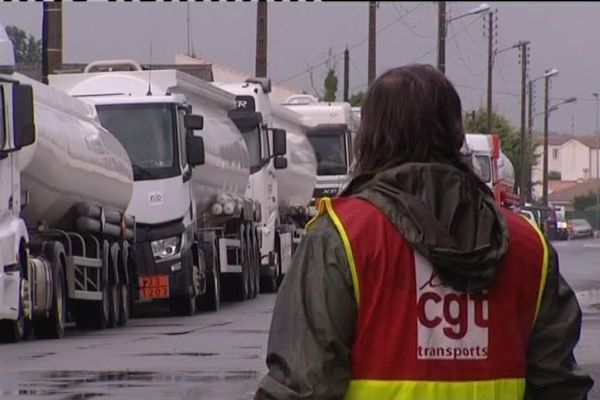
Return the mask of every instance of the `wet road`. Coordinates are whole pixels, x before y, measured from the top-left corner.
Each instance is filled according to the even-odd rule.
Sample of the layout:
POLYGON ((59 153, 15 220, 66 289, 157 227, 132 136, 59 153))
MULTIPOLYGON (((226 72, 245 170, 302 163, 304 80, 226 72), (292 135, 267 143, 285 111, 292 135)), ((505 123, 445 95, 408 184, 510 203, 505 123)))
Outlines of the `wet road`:
POLYGON ((576 358, 579 364, 592 375, 596 383, 590 395, 589 400, 600 400, 600 239, 588 239, 586 240, 579 240, 556 242, 552 243, 559 255, 560 267, 561 272, 569 284, 577 294, 583 313, 583 327, 580 341, 575 353, 576 358))
MULTIPOLYGON (((261 295, 256 299, 243 303, 226 303, 218 313, 204 313, 191 318, 163 316, 133 319, 126 328, 84 332, 70 329, 64 340, 34 340, 18 344, 0 346, 0 398, 21 400, 30 399, 59 399, 64 400, 101 399, 144 399, 197 399, 226 400, 251 399, 257 383, 266 370, 264 359, 269 325, 275 295, 261 295)), ((600 302, 600 240, 578 240, 553 243, 560 256, 562 273, 578 294, 584 313, 584 326, 580 343, 576 351, 577 361, 600 382, 600 309, 592 305, 600 302)), ((600 388, 596 387, 589 398, 600 400, 600 388)))
POLYGON ((243 303, 224 304, 219 313, 204 313, 191 318, 175 317, 135 318, 126 327, 101 331, 68 331, 64 340, 36 340, 0 347, 0 399, 54 399, 69 400, 92 399, 229 399, 251 399, 258 381, 266 370, 264 358, 274 295, 261 295, 256 299, 243 303))

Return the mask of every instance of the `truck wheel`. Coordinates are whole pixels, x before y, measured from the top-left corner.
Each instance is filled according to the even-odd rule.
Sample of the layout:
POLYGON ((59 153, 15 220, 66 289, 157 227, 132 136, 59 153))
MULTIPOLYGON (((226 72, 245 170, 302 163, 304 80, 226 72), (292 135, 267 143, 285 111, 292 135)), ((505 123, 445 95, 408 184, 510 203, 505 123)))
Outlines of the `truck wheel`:
POLYGON ((0 320, 0 343, 14 343, 28 337, 30 328, 28 327, 29 323, 25 322, 23 302, 23 279, 21 279, 20 290, 21 295, 19 299, 19 311, 17 320, 0 320))
POLYGON ((255 262, 253 249, 253 245, 252 236, 249 228, 246 233, 247 234, 245 244, 246 242, 246 252, 245 250, 246 257, 246 261, 248 269, 248 299, 252 299, 256 297, 255 270, 255 262))
POLYGON ((218 311, 220 307, 220 273, 217 271, 215 271, 216 265, 208 273, 207 289, 205 294, 202 296, 201 305, 201 309, 205 311, 218 311))
POLYGON ((264 293, 276 293, 278 289, 279 277, 280 270, 279 261, 279 257, 278 253, 274 253, 273 261, 271 267, 273 271, 272 275, 270 276, 261 277, 261 286, 264 290, 264 293))
POLYGON ((171 299, 169 306, 172 313, 176 315, 183 316, 193 316, 196 312, 196 300, 194 294, 190 294, 185 296, 178 296, 171 299))
POLYGON ((130 314, 130 310, 129 306, 130 302, 129 295, 128 285, 125 283, 118 286, 119 306, 119 311, 117 323, 118 326, 125 326, 129 320, 130 314))
POLYGON ((209 247, 204 249, 204 256, 201 261, 205 263, 205 270, 207 275, 206 280, 206 291, 199 299, 198 308, 204 311, 218 311, 220 307, 221 286, 220 275, 220 270, 214 247, 209 247))
POLYGON ((261 262, 260 257, 260 250, 258 246, 258 235, 256 227, 253 231, 253 236, 252 249, 254 256, 255 279, 256 295, 258 296, 259 293, 261 293, 260 280, 260 266, 261 262))
POLYGON ((54 287, 52 305, 49 318, 38 321, 34 324, 34 330, 37 337, 51 339, 58 339, 64 337, 66 310, 66 303, 64 293, 64 272, 62 261, 58 261, 55 266, 54 287))
POLYGON ((119 294, 119 285, 113 282, 109 286, 108 291, 109 295, 110 313, 108 322, 107 327, 112 328, 116 327, 118 322, 119 316, 119 311, 121 307, 120 302, 121 298, 119 294))

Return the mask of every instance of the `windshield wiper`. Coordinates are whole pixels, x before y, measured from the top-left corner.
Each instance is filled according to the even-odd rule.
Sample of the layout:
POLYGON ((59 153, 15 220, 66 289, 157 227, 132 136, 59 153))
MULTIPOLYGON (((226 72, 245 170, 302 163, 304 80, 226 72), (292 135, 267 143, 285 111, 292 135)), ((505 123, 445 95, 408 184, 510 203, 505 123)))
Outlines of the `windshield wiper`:
POLYGON ((134 175, 138 176, 143 174, 146 178, 147 177, 155 179, 159 178, 158 175, 151 171, 138 165, 132 164, 134 175))

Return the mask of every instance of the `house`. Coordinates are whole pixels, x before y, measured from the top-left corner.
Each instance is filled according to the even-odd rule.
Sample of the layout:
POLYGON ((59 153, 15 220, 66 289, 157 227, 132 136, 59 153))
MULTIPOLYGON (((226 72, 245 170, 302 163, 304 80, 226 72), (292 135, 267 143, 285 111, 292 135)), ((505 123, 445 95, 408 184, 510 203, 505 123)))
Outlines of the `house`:
POLYGON ((567 185, 563 185, 557 188, 553 191, 550 191, 550 184, 549 187, 549 196, 548 194, 549 203, 555 206, 565 206, 566 210, 569 211, 573 210, 572 204, 575 197, 588 195, 590 192, 597 193, 600 189, 600 179, 589 179, 585 181, 575 182, 571 182, 567 185))
MULTIPOLYGON (((600 138, 595 136, 550 135, 548 138, 548 167, 549 175, 556 173, 560 174, 560 180, 567 181, 584 181, 600 177, 600 165, 599 161, 600 145, 600 138)), ((543 136, 536 136, 534 139, 534 152, 536 156, 536 164, 532 167, 533 198, 540 198, 542 194, 543 160, 543 136)), ((552 193, 549 186, 549 194, 552 193)))

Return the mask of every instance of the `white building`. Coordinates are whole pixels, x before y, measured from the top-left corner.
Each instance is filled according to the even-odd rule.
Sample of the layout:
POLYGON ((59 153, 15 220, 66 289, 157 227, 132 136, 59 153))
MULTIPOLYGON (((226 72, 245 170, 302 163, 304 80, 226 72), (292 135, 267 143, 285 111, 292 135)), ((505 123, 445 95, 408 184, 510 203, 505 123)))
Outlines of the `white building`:
MULTIPOLYGON (((600 150, 600 138, 589 136, 551 135, 548 141, 548 170, 550 175, 553 172, 560 174, 560 180, 565 181, 585 181, 589 179, 598 178, 600 175, 600 166, 598 157, 600 150)), ((537 163, 532 167, 533 198, 540 198, 542 193, 543 151, 543 137, 537 135, 534 140, 535 146, 535 153, 537 157, 537 163)))

